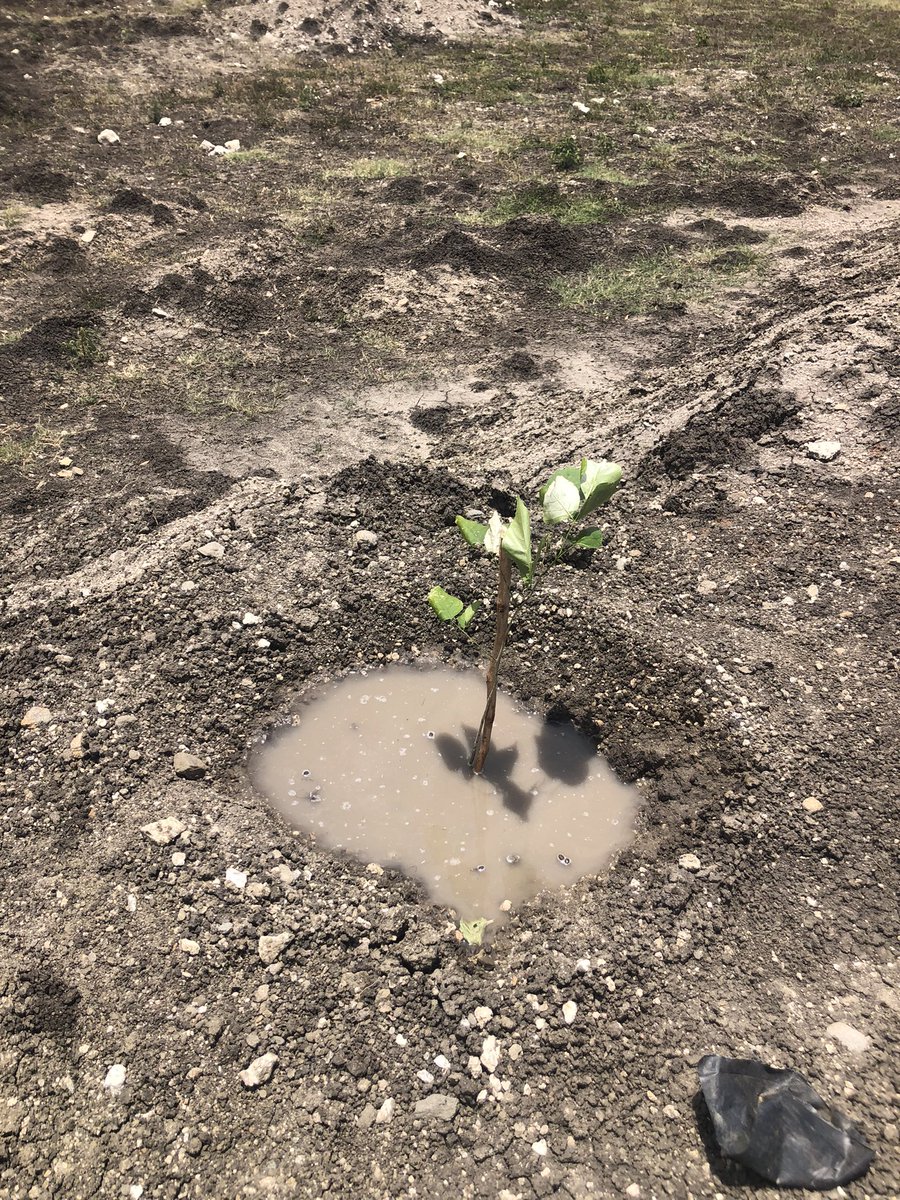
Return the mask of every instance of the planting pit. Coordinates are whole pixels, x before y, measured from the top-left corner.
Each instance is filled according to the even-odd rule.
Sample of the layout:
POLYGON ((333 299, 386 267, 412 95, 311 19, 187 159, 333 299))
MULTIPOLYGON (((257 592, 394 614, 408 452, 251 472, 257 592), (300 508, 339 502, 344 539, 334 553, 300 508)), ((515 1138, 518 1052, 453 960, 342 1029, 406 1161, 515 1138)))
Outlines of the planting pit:
POLYGON ((253 781, 285 818, 327 847, 403 871, 421 882, 434 902, 451 907, 464 919, 501 917, 505 901, 516 904, 546 888, 562 886, 603 870, 614 852, 630 839, 636 804, 636 790, 621 783, 586 736, 570 725, 547 723, 500 692, 492 746, 483 776, 473 775, 467 762, 485 699, 484 681, 477 672, 397 666, 346 677, 310 697, 293 724, 276 729, 259 748, 252 765, 253 781))

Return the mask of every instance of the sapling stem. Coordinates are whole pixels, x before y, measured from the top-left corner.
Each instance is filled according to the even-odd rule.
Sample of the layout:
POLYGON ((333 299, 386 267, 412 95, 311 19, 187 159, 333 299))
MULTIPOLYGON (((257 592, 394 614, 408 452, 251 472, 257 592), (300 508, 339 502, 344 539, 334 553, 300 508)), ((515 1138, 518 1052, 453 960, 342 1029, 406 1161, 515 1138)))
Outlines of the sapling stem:
POLYGON ((494 641, 486 673, 486 703, 479 727, 470 761, 470 767, 475 774, 482 774, 490 745, 495 715, 500 661, 508 636, 509 627, 512 560, 501 546, 499 553, 499 568, 496 604, 495 631, 494 641))

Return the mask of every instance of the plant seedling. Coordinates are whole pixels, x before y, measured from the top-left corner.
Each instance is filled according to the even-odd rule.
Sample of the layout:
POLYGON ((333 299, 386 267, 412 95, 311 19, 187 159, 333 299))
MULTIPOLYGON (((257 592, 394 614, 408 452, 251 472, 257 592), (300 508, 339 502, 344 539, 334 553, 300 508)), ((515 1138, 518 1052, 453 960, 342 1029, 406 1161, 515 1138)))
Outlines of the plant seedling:
MULTIPOLYGON (((506 522, 494 511, 486 525, 457 515, 455 523, 467 544, 498 558, 494 640, 486 671, 486 702, 469 763, 474 774, 482 774, 489 749, 495 713, 500 660, 508 638, 513 566, 517 571, 522 592, 531 592, 542 582, 548 571, 574 551, 599 549, 603 542, 602 530, 584 522, 612 495, 621 478, 621 468, 611 461, 582 459, 580 464, 555 470, 540 490, 541 521, 546 530, 533 546, 530 509, 517 497, 515 516, 506 522)), ((429 605, 441 620, 454 623, 466 633, 482 602, 467 603, 436 585, 428 594, 429 605)))

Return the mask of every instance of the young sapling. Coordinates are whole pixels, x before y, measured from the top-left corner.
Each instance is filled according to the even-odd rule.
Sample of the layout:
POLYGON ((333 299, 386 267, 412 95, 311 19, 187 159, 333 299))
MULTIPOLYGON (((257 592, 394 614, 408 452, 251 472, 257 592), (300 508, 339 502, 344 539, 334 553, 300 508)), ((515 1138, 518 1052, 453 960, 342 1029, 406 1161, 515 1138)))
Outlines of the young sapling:
MULTIPOLYGON (((500 661, 509 635, 513 567, 518 573, 522 593, 532 593, 550 570, 574 551, 599 549, 603 542, 602 530, 584 522, 610 497, 621 479, 621 468, 611 461, 582 459, 579 465, 556 469, 540 490, 542 536, 533 544, 530 509, 517 497, 515 516, 505 523, 497 512, 492 513, 487 525, 458 515, 455 522, 467 544, 498 559, 494 637, 486 670, 486 702, 468 764, 475 774, 482 774, 490 746, 495 712, 500 661)), ((465 633, 482 603, 477 600, 468 604, 437 585, 428 594, 429 605, 441 620, 454 623, 465 633)))

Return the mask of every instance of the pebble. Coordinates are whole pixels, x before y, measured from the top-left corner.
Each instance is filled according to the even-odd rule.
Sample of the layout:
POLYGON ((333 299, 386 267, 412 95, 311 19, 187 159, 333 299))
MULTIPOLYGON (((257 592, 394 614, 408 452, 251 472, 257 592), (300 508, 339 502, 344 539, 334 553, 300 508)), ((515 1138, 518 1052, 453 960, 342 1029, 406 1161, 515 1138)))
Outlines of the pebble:
POLYGON ((367 547, 374 548, 378 543, 378 535, 372 531, 363 529, 357 531, 354 535, 354 543, 357 548, 367 547))
POLYGON ((458 1098, 442 1093, 433 1093, 428 1096, 416 1102, 414 1108, 414 1115, 420 1117, 436 1120, 451 1120, 455 1117, 459 1104, 458 1098))
POLYGON ((113 145, 120 142, 120 136, 113 130, 108 128, 101 131, 97 136, 97 141, 102 145, 113 145))
POLYGON ((90 245, 97 236, 97 231, 93 229, 86 229, 80 238, 81 243, 85 245, 90 245))
POLYGON ((701 870, 702 864, 698 857, 692 853, 688 853, 678 858, 678 865, 683 869, 694 872, 701 870))
POLYGON ((451 1064, 447 1058, 442 1054, 438 1054, 433 1060, 434 1063, 440 1070, 447 1071, 451 1070, 451 1064))
POLYGON ((807 813, 814 814, 822 811, 824 805, 815 797, 811 796, 805 798, 802 802, 802 806, 807 813))
POLYGON ((206 775, 207 765, 198 757, 185 751, 179 751, 174 755, 173 764, 174 772, 178 777, 193 780, 201 779, 206 775))
POLYGON ((574 1021, 578 1011, 578 1006, 576 1002, 569 1000, 562 1005, 562 1013, 566 1024, 570 1024, 574 1021))
POLYGON ((209 156, 223 156, 227 154, 227 152, 224 145, 214 145, 209 152, 209 156))
POLYGON ((534 1153, 540 1157, 546 1156, 548 1150, 547 1141, 542 1137, 541 1139, 531 1144, 531 1148, 534 1153))
POLYGON ((376 1110, 373 1104, 369 1101, 365 1106, 357 1119, 357 1123, 360 1128, 367 1129, 371 1127, 375 1120, 376 1116, 376 1110))
POLYGON ((251 1089, 265 1084, 271 1077, 275 1066, 279 1061, 276 1054, 269 1052, 252 1061, 247 1068, 239 1072, 239 1077, 244 1086, 251 1089))
POLYGON ((805 447, 808 457, 827 463, 833 461, 840 453, 842 448, 840 442, 822 439, 807 443, 805 447))
POLYGON ((493 1074, 496 1070, 501 1056, 501 1050, 497 1043, 497 1039, 492 1034, 484 1039, 482 1051, 480 1057, 480 1061, 487 1071, 493 1074))
POLYGON ((225 881, 227 885, 239 891, 243 890, 246 885, 248 877, 246 873, 242 872, 235 868, 229 866, 225 873, 225 881))
POLYGON ((174 866, 181 867, 185 865, 186 861, 186 853, 178 851, 172 854, 171 859, 174 866))
POLYGON ((34 706, 25 713, 20 722, 21 727, 30 728, 49 723, 52 715, 50 710, 45 707, 39 706, 34 706))
POLYGON ((640 1186, 636 1183, 630 1183, 625 1190, 625 1194, 632 1200, 640 1200, 641 1192, 640 1186))
POLYGON ((298 627, 301 631, 308 632, 315 628, 319 622, 319 615, 312 608, 302 608, 296 613, 295 620, 298 627))
POLYGON ((417 1072, 417 1078, 427 1085, 429 1085, 434 1082, 434 1075, 425 1069, 422 1069, 417 1072))
POLYGON ((198 548, 198 553, 207 558, 215 560, 221 560, 225 554, 225 547, 219 542, 215 541, 211 541, 198 548))
POLYGON ((191 956, 199 955, 200 947, 199 943, 191 939, 180 939, 179 944, 179 949, 183 952, 191 956))
POLYGON ((482 1073, 482 1064, 480 1058, 472 1054, 468 1059, 468 1069, 473 1077, 479 1077, 482 1073))
POLYGON ((113 1064, 108 1069, 103 1081, 103 1088, 115 1096, 119 1094, 123 1089, 126 1077, 126 1067, 122 1064, 113 1064))
POLYGON ((214 150, 214 145, 210 140, 204 139, 200 144, 200 149, 208 152, 214 150))
POLYGON ((840 1021, 830 1024, 826 1030, 826 1035, 833 1040, 837 1041, 852 1053, 863 1053, 870 1049, 872 1043, 871 1038, 848 1023, 840 1021))
POLYGON ((276 961, 293 939, 293 934, 287 930, 277 934, 259 936, 258 944, 258 952, 262 962, 268 965, 276 961))
POLYGON ((160 117, 157 123, 159 127, 167 127, 172 125, 172 118, 165 116, 160 117))
POLYGON ((392 1120, 395 1112, 396 1104, 395 1100, 389 1096, 382 1104, 375 1115, 375 1123, 380 1124, 389 1124, 392 1120))
POLYGON ((576 961, 576 972, 584 974, 589 973, 591 969, 591 963, 589 958, 583 958, 576 961))
POLYGON ((473 1019, 478 1026, 482 1028, 491 1020, 494 1015, 492 1009, 486 1006, 477 1006, 473 1013, 473 1019))
POLYGON ((579 113, 583 115, 588 115, 591 111, 589 106, 580 101, 574 101, 571 106, 579 113))
POLYGON ((176 839, 186 828, 185 824, 174 817, 168 817, 141 827, 141 832, 145 833, 153 842, 159 845, 167 845, 176 839))
POLYGON ((257 625, 262 623, 262 618, 256 614, 248 611, 242 616, 242 624, 245 626, 257 625))
POLYGON ((240 151, 241 147, 241 142, 237 139, 232 139, 224 142, 224 148, 226 152, 233 153, 240 151))

